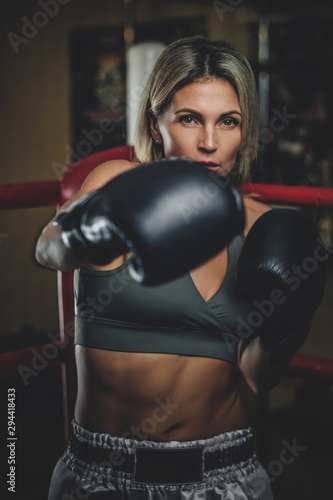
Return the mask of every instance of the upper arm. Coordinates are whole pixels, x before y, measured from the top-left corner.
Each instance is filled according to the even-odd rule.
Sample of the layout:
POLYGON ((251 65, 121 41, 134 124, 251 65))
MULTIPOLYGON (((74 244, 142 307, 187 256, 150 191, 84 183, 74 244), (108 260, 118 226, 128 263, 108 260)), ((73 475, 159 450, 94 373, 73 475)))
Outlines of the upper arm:
MULTIPOLYGON (((247 382, 254 392, 259 392, 259 388, 264 380, 267 382, 269 377, 268 362, 268 356, 267 352, 263 352, 260 347, 259 338, 254 334, 253 337, 248 339, 244 339, 239 342, 238 349, 238 365, 247 382)), ((246 221, 244 230, 244 234, 246 237, 248 233, 253 225, 260 216, 271 209, 268 205, 257 201, 250 196, 245 196, 243 200, 246 216, 246 221)))
MULTIPOLYGON (((241 340, 238 346, 238 365, 248 384, 255 393, 263 392, 268 390, 278 383, 285 368, 283 364, 279 365, 270 363, 270 359, 271 349, 264 349, 261 345, 258 335, 254 333, 252 338, 241 340)), ((244 231, 245 237, 253 225, 259 217, 272 209, 268 205, 257 201, 251 197, 244 197, 243 201, 246 214, 246 223, 244 231)))
POLYGON ((268 391, 276 385, 280 380, 285 370, 288 363, 272 364, 270 359, 272 348, 263 348, 261 345, 260 339, 257 335, 247 346, 241 356, 241 358, 239 353, 238 366, 248 384, 254 393, 257 394, 268 391))
POLYGON ((247 235, 252 226, 258 218, 266 212, 272 209, 264 203, 256 201, 256 200, 249 196, 243 198, 243 202, 245 209, 246 217, 246 221, 244 231, 245 236, 247 235))
POLYGON ((98 189, 105 185, 108 182, 122 173, 136 166, 138 163, 132 163, 126 160, 112 160, 104 163, 94 168, 86 178, 83 183, 79 191, 69 200, 62 205, 61 210, 67 207, 75 201, 88 193, 98 189))

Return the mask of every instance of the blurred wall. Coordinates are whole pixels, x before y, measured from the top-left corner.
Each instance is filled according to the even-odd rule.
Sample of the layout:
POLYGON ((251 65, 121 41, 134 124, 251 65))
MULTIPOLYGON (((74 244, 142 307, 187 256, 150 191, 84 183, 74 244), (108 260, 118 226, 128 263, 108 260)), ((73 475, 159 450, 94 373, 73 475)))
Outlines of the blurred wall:
MULTIPOLYGON (((68 35, 73 28, 123 24, 124 14, 122 0, 58 0, 6 0, 1 15, 1 39, 0 52, 3 70, 0 85, 1 111, 0 115, 2 160, 0 178, 0 184, 58 179, 59 175, 52 166, 55 161, 65 165, 68 154, 66 147, 71 144, 70 129, 70 83, 68 44, 68 35), (47 5, 52 15, 36 17, 36 12, 45 12, 40 5, 47 5), (26 26, 34 19, 42 25, 34 32, 26 26)), ((58 317, 56 283, 56 272, 39 267, 34 258, 34 246, 41 229, 54 214, 53 208, 0 211, 0 252, 2 264, 0 286, 0 333, 15 333, 28 324, 37 330, 48 331, 58 331, 58 317)), ((257 14, 241 6, 224 11, 216 9, 212 2, 177 2, 138 0, 136 4, 136 21, 141 22, 178 17, 202 15, 208 17, 211 37, 228 39, 248 56, 257 49, 245 27, 244 20, 257 14)))

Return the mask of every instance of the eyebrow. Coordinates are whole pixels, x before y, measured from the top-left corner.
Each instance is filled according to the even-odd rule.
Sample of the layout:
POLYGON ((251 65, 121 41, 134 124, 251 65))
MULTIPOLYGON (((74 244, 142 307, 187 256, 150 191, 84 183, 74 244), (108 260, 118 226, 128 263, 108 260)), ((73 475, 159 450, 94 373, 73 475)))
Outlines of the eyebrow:
MULTIPOLYGON (((188 108, 184 108, 175 112, 175 114, 183 113, 184 112, 194 114, 200 117, 204 116, 199 112, 195 110, 188 108)), ((221 114, 220 117, 221 118, 228 116, 232 114, 237 114, 240 116, 242 116, 240 112, 236 110, 231 110, 221 114)))

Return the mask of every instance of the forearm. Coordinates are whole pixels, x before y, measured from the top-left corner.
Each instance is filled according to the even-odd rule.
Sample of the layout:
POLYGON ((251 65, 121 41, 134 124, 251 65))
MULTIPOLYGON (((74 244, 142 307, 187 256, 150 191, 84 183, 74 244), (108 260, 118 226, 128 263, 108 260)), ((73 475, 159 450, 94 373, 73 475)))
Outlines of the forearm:
POLYGON ((35 253, 36 260, 42 265, 49 268, 62 271, 70 271, 88 264, 81 259, 80 259, 67 249, 62 239, 61 233, 62 231, 61 225, 53 225, 51 221, 44 229, 37 242, 35 253))

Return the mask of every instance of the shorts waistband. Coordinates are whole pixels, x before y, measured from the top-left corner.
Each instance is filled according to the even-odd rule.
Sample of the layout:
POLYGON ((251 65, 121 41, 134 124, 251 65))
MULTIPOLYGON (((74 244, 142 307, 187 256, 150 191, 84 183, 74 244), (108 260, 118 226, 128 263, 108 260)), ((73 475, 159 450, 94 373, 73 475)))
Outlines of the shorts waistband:
POLYGON ((251 428, 225 433, 209 439, 183 442, 177 441, 164 442, 140 441, 125 438, 113 437, 107 434, 91 433, 73 421, 68 451, 81 461, 109 468, 114 472, 122 474, 130 474, 136 482, 148 484, 169 484, 201 482, 204 474, 217 469, 222 469, 248 461, 254 456, 253 436, 251 428))

